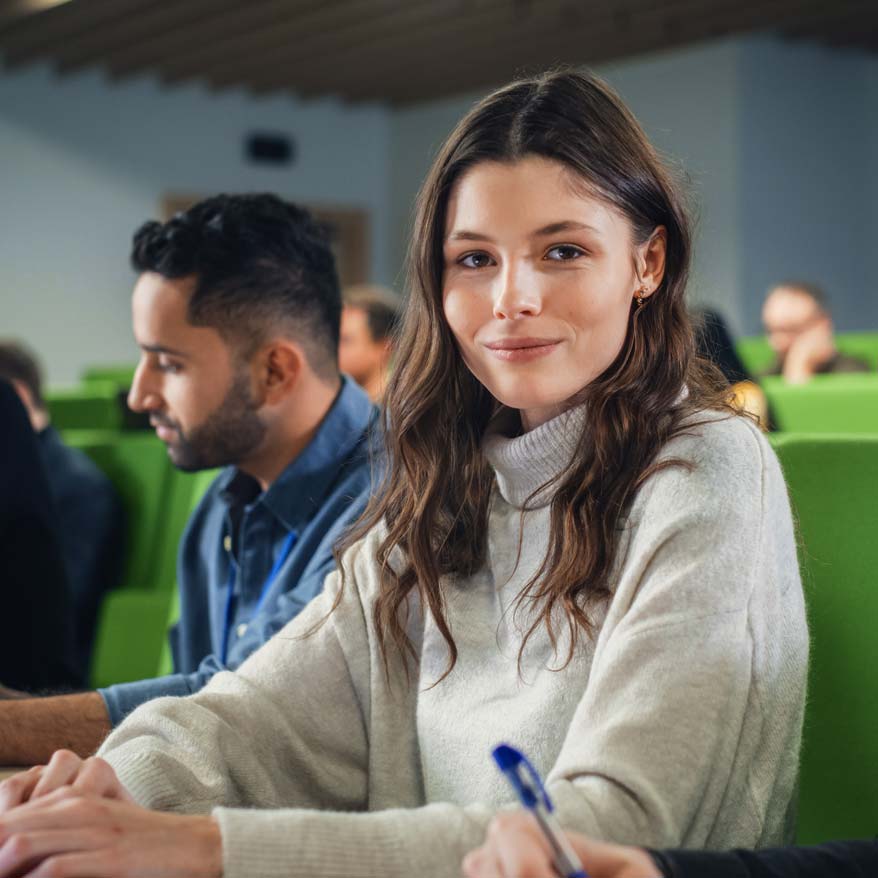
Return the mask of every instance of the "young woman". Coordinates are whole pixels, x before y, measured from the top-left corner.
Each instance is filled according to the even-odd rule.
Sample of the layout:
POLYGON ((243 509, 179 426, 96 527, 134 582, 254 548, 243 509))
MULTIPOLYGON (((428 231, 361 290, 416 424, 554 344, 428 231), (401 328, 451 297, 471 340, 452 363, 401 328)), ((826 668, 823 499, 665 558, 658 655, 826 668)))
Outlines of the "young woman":
POLYGON ((613 841, 712 847, 765 845, 788 838, 805 688, 807 635, 790 510, 777 462, 755 425, 727 410, 697 359, 683 299, 691 246, 686 214, 673 184, 636 121, 613 92, 591 76, 566 71, 514 83, 478 103, 450 136, 424 185, 413 235, 410 294, 387 398, 389 477, 321 597, 235 673, 218 675, 204 691, 186 700, 160 700, 138 710, 107 740, 99 759, 82 763, 66 753, 3 790, 7 807, 31 799, 0 817, 0 838, 21 840, 0 849, 0 877, 28 860, 51 865, 52 875, 221 874, 228 876, 455 876, 464 853, 480 843, 492 814, 513 804, 513 796, 490 762, 490 749, 503 739, 522 747, 545 778, 565 826, 613 841))

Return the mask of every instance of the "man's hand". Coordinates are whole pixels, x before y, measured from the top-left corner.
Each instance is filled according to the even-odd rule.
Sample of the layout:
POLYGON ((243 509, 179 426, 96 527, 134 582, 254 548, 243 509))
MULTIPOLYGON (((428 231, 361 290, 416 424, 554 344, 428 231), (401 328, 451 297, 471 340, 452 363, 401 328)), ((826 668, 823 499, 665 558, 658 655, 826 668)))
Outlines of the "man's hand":
POLYGON ((806 383, 822 365, 830 360, 836 353, 831 324, 828 319, 822 318, 814 325, 799 335, 792 344, 784 360, 783 375, 787 383, 806 383))
POLYGON ((25 875, 31 878, 147 878, 174 878, 188 876, 199 878, 222 878, 222 845, 219 827, 211 816, 184 816, 151 811, 130 802, 82 794, 69 785, 18 807, 0 817, 0 878, 25 875))
POLYGON ((13 776, 0 783, 0 814, 6 813, 19 806, 68 786, 77 792, 95 797, 116 799, 133 803, 133 799, 118 779, 112 767, 105 760, 95 757, 83 759, 70 751, 60 750, 55 753, 47 765, 34 767, 29 770, 13 776))
MULTIPOLYGON (((463 872, 466 878, 552 878, 557 874, 553 866, 552 851, 532 816, 524 812, 499 815, 491 822, 483 845, 466 856, 463 862, 463 872)), ((567 837, 591 878, 662 878, 661 874, 650 856, 643 849, 595 842, 582 836, 570 833, 567 837)))
POLYGON ((57 749, 68 749, 82 756, 89 756, 95 752, 111 729, 108 712, 101 696, 96 691, 76 694, 5 701, 0 699, 0 766, 44 764, 57 749))

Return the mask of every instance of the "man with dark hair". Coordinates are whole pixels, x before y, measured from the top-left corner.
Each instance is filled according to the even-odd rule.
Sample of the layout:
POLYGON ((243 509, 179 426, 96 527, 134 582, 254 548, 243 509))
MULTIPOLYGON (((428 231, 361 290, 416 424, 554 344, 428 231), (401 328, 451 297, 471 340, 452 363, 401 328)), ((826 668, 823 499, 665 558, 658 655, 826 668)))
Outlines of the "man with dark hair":
POLYGON ((775 286, 768 293, 762 311, 762 319, 769 342, 776 355, 776 361, 764 375, 782 375, 789 383, 804 383, 815 374, 869 371, 869 365, 860 359, 840 353, 836 348, 832 321, 824 291, 814 284, 800 281, 788 281, 775 286))
POLYGON ((210 198, 164 224, 147 223, 135 234, 131 261, 138 275, 132 298, 134 335, 142 353, 128 400, 133 410, 146 412, 175 465, 187 471, 226 465, 197 508, 182 539, 179 556, 180 621, 171 634, 175 673, 166 677, 113 686, 95 693, 0 703, 0 764, 39 763, 61 746, 86 754, 93 752, 107 732, 139 704, 161 695, 187 695, 200 689, 216 671, 235 667, 297 614, 319 590, 334 564, 332 550, 338 538, 365 506, 371 483, 369 459, 371 429, 377 413, 362 390, 339 374, 337 359, 341 297, 328 238, 306 212, 269 194, 210 198))
POLYGON ((341 323, 341 332, 339 352, 341 370, 350 375, 366 390, 372 400, 377 402, 382 397, 392 356, 393 339, 400 317, 400 303, 395 293, 380 286, 362 285, 348 288, 345 292, 341 323))
POLYGON ((38 445, 57 518, 59 538, 70 590, 72 609, 72 663, 80 686, 87 681, 98 610, 104 593, 119 584, 123 558, 123 519, 121 502, 110 480, 84 453, 65 444, 57 431, 51 426, 49 413, 43 398, 40 369, 36 357, 21 344, 14 342, 0 342, 0 377, 10 382, 24 406, 33 429, 38 437, 38 445))

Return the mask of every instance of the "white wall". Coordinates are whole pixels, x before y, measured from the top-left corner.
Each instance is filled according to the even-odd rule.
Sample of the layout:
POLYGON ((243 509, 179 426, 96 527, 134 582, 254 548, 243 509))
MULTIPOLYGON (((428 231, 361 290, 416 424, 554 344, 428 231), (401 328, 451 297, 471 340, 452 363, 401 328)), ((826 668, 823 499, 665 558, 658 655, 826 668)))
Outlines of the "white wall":
POLYGON ((43 68, 0 78, 0 337, 18 336, 30 342, 44 358, 50 384, 74 382, 84 364, 96 361, 131 361, 135 354, 130 328, 129 295, 133 278, 127 263, 131 234, 142 221, 158 214, 161 197, 170 192, 213 194, 219 191, 269 190, 302 201, 360 207, 369 211, 372 219, 372 274, 376 280, 390 280, 387 208, 389 144, 387 110, 379 106, 350 107, 330 100, 305 103, 286 98, 254 100, 239 94, 212 95, 196 87, 165 91, 149 80, 114 86, 95 73, 61 81, 43 68), (252 128, 292 134, 298 145, 298 159, 289 169, 269 169, 243 161, 243 136, 252 128))

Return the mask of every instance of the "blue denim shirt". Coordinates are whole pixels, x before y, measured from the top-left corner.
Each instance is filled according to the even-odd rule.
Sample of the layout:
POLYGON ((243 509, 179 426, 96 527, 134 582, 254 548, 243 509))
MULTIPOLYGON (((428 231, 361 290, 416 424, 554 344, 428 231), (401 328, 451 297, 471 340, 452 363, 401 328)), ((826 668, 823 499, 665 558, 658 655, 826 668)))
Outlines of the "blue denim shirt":
POLYGON ((193 515, 182 538, 178 561, 178 584, 180 592, 180 621, 170 633, 175 673, 165 677, 117 685, 100 690, 114 726, 141 703, 165 695, 180 696, 198 692, 217 671, 235 668, 302 610, 322 588, 324 577, 336 567, 332 550, 340 535, 363 511, 371 493, 371 427, 377 423, 377 411, 360 387, 345 377, 341 391, 311 442, 263 494, 253 478, 231 467, 217 477, 193 515), (281 556, 288 540, 292 546, 284 560, 281 556), (226 631, 228 635, 226 661, 222 659, 226 631), (269 576, 280 558, 282 562, 274 577, 269 576), (229 603, 229 583, 234 585, 229 603))

